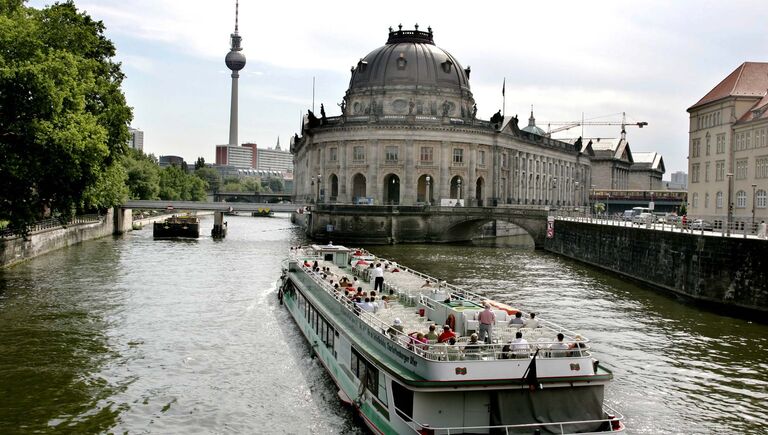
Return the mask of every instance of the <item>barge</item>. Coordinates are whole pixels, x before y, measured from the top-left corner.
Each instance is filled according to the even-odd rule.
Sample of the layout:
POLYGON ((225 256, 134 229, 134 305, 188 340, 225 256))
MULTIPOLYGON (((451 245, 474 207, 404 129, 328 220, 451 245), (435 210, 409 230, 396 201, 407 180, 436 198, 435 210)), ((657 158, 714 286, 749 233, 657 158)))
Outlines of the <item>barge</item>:
POLYGON ((595 359, 588 339, 545 320, 523 326, 509 323, 517 309, 440 281, 430 276, 373 256, 366 252, 332 244, 292 248, 282 267, 282 275, 278 283, 278 296, 338 387, 341 400, 353 406, 373 433, 390 434, 592 433, 624 432, 623 417, 604 403, 604 390, 613 378, 612 372, 595 359), (490 343, 477 343, 473 334, 479 330, 478 315, 487 305, 495 314, 496 322, 490 343), (442 342, 416 335, 428 331, 432 324, 440 331, 454 331, 456 338, 442 342), (385 285, 373 293, 374 264, 382 264, 385 285), (354 299, 362 293, 375 301, 362 303, 354 299), (516 338, 517 345, 510 346, 510 341, 519 334, 527 344, 516 338))
POLYGON ((158 239, 199 238, 199 230, 200 224, 199 219, 195 216, 177 216, 175 215, 160 222, 153 223, 153 238, 158 239))

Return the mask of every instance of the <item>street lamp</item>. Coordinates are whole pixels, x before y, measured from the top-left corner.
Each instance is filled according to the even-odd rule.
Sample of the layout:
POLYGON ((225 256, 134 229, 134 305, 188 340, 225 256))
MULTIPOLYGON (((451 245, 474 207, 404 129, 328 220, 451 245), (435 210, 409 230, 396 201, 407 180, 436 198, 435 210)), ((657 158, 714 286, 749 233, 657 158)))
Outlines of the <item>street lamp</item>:
POLYGON ((460 205, 462 197, 462 190, 461 186, 462 184, 462 180, 460 177, 457 181, 458 195, 457 193, 458 199, 458 204, 460 205))
POLYGON ((752 220, 751 231, 754 231, 755 227, 755 208, 756 192, 756 188, 757 184, 753 183, 752 186, 753 191, 752 204, 752 220))
POLYGON ((590 205, 590 215, 595 212, 594 211, 595 191, 596 186, 593 184, 591 187, 590 197, 588 202, 590 205))
POLYGON ((552 191, 551 199, 550 203, 553 204, 557 202, 557 198, 556 200, 557 194, 556 190, 557 188, 557 178, 553 176, 552 181, 552 191))
POLYGON ((317 202, 319 203, 321 200, 321 195, 320 197, 321 189, 321 174, 318 174, 317 177, 317 202))
POLYGON ((574 188, 572 194, 571 193, 572 198, 571 205, 578 207, 579 207, 580 202, 579 191, 580 187, 580 183, 576 180, 574 183, 574 188))
POLYGON ((727 173, 728 181, 727 203, 728 205, 726 220, 726 235, 730 237, 731 231, 731 225, 733 209, 732 199, 732 190, 733 186, 732 185, 733 177, 734 173, 727 173))
POLYGON ((431 200, 430 202, 431 197, 430 192, 430 186, 431 178, 428 174, 426 177, 426 202, 429 207, 431 204, 431 200))

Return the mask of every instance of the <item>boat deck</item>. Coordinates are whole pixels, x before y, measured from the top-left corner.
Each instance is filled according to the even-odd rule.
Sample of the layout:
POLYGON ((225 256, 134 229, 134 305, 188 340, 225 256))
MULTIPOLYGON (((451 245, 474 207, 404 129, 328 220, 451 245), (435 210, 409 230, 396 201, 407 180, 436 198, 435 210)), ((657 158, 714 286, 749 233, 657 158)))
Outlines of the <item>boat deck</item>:
MULTIPOLYGON (((317 249, 308 247, 294 252, 294 256, 303 261, 305 272, 316 277, 328 291, 334 293, 340 302, 351 305, 366 323, 385 334, 392 331, 390 328, 398 318, 403 326, 403 333, 394 338, 403 346, 430 360, 482 359, 531 358, 538 349, 538 358, 559 357, 587 357, 591 355, 588 339, 537 316, 539 328, 528 328, 508 324, 517 309, 491 300, 497 318, 492 333, 492 342, 472 349, 471 356, 467 351, 466 345, 470 340, 470 335, 478 330, 476 316, 489 299, 441 281, 436 278, 383 259, 375 257, 364 251, 353 251, 351 265, 342 267, 316 255, 317 249), (355 284, 347 290, 355 290, 360 286, 365 295, 370 295, 374 288, 371 264, 381 263, 384 270, 384 291, 376 293, 375 300, 379 307, 372 313, 355 307, 353 299, 354 291, 335 291, 333 287, 345 277, 355 284), (445 323, 454 323, 458 346, 452 346, 430 340, 427 344, 416 343, 412 336, 419 332, 426 334, 430 325, 436 325, 435 331, 439 336, 445 323), (515 351, 513 355, 504 346, 514 339, 518 331, 529 344, 528 352, 515 351), (562 341, 572 348, 566 351, 548 349, 557 342, 557 333, 562 333, 566 338, 562 341), (312 272, 315 260, 321 273, 312 272), (388 302, 382 301, 384 296, 388 298, 388 302)), ((523 313, 523 319, 527 319, 530 313, 523 313)))

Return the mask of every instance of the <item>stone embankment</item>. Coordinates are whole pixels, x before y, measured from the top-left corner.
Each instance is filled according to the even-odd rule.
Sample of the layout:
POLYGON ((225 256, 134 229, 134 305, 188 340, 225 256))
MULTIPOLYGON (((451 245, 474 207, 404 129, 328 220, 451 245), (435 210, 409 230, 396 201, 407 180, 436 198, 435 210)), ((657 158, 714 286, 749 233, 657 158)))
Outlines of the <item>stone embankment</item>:
POLYGON ((114 209, 94 220, 62 226, 33 230, 26 238, 20 237, 8 237, 0 239, 0 267, 7 267, 52 251, 89 240, 116 234, 120 234, 131 229, 131 210, 114 209))
POLYGON ((721 312, 731 312, 757 318, 768 312, 768 242, 754 238, 724 237, 708 233, 687 233, 655 230, 639 227, 628 227, 562 220, 556 220, 553 238, 545 240, 544 249, 630 278, 643 283, 710 306, 721 312))

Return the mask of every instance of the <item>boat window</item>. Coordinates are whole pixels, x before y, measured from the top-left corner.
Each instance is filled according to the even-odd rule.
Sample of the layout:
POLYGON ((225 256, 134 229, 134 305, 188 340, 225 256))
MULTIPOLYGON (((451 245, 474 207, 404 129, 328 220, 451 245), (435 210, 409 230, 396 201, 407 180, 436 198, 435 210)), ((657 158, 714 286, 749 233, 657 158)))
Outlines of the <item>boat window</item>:
POLYGON ((413 392, 405 387, 395 382, 392 382, 392 391, 394 404, 397 409, 397 412, 400 417, 407 421, 411 421, 413 414, 413 392))
POLYGON ((356 349, 352 347, 351 362, 350 366, 351 370, 360 381, 366 383, 366 388, 376 396, 380 400, 386 403, 386 392, 385 388, 379 389, 379 370, 358 353, 356 349))
POLYGON ((324 256, 324 260, 327 261, 333 261, 333 253, 326 253, 324 256))

